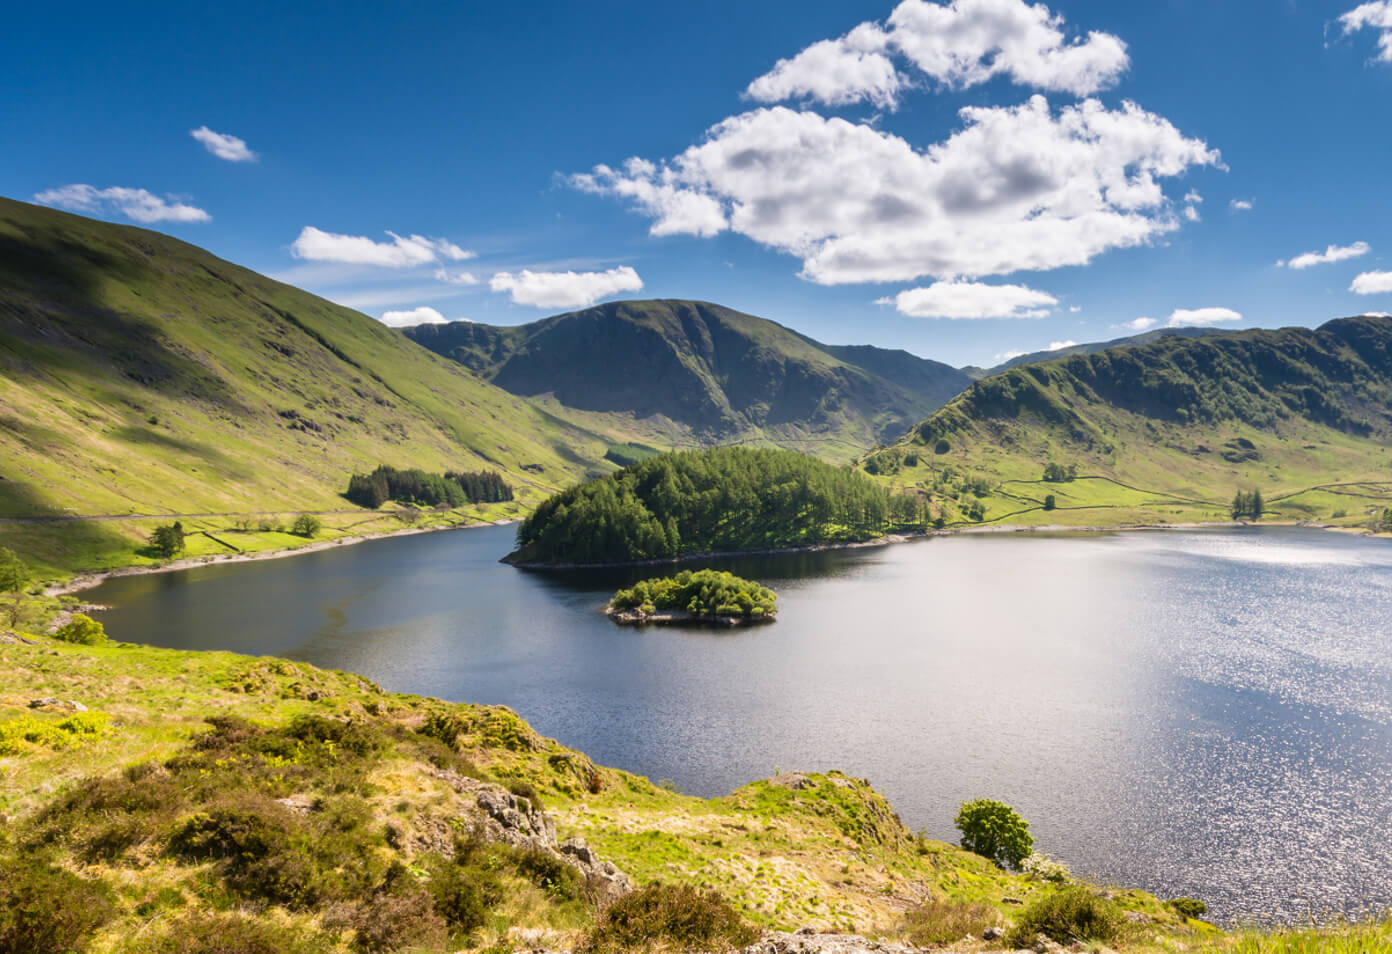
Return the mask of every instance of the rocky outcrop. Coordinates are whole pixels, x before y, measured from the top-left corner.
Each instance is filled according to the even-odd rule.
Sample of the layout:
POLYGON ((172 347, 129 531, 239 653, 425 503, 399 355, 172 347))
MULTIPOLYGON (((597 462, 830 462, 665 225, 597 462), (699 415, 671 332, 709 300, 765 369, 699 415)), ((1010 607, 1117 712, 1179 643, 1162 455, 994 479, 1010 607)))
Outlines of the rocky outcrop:
POLYGON ((612 863, 598 858, 582 839, 573 839, 558 843, 554 820, 530 799, 513 793, 499 785, 464 776, 449 770, 438 770, 435 774, 462 795, 471 796, 478 811, 466 819, 476 835, 488 842, 502 843, 515 848, 541 850, 553 855, 580 873, 589 889, 600 904, 606 904, 632 891, 632 883, 626 874, 612 863))

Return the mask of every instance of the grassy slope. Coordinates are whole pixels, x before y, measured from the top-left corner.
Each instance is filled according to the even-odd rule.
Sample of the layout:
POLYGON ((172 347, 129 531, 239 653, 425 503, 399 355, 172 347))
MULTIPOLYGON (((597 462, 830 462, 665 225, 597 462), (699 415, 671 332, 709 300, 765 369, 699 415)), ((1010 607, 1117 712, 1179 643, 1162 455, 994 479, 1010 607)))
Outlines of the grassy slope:
POLYGON ((1014 369, 977 383, 899 441, 867 458, 887 482, 930 492, 950 523, 963 522, 962 477, 979 474, 991 483, 984 519, 1023 525, 1095 525, 1226 520, 1235 491, 1261 489, 1272 519, 1311 520, 1361 527, 1392 498, 1392 319, 1360 318, 1331 322, 1317 330, 1250 331, 1191 339, 1171 338, 1094 355, 1080 355, 1014 369), (1048 461, 1074 465, 1082 479, 1052 484, 1039 479, 1048 461), (1044 512, 1041 505, 1046 495, 1055 495, 1058 509, 1044 512), (945 454, 934 453, 940 439, 950 445, 945 454))
POLYGON ((418 326, 406 334, 435 351, 450 356, 517 395, 550 395, 558 406, 584 415, 594 426, 610 428, 618 440, 647 439, 672 447, 745 441, 768 442, 834 459, 848 459, 941 405, 968 384, 966 376, 946 365, 879 348, 827 346, 766 320, 702 302, 660 300, 615 302, 514 328, 498 328, 470 323, 418 326))
MULTIPOLYGON (((340 496, 349 474, 387 462, 433 469, 500 469, 525 504, 572 482, 602 459, 607 442, 471 375, 364 316, 226 262, 168 236, 0 199, 0 513, 0 517, 82 514, 228 513, 352 509, 340 496)), ((104 562, 131 562, 136 530, 110 524, 65 525, 61 545, 47 529, 0 524, 0 539, 47 567, 70 570, 104 562)))
MULTIPOLYGON (((532 784, 557 822, 560 838, 579 836, 641 883, 654 880, 715 886, 757 924, 789 930, 806 924, 879 936, 902 936, 904 908, 928 897, 987 904, 1007 920, 1050 886, 999 870, 975 855, 912 835, 868 782, 833 773, 760 781, 715 800, 684 796, 626 772, 594 766, 585 756, 539 736, 509 710, 386 693, 358 677, 281 660, 166 650, 122 644, 78 648, 40 638, 37 645, 0 645, 0 725, 24 718, 57 723, 64 715, 30 711, 27 700, 42 697, 77 700, 111 721, 103 733, 62 749, 30 744, 0 758, 0 812, 9 838, 23 840, 48 806, 136 764, 161 762, 186 751, 210 715, 235 715, 275 728, 304 713, 355 721, 394 742, 367 767, 362 833, 392 828, 395 856, 411 864, 468 806, 408 741, 432 713, 448 715, 465 727, 458 755, 487 779, 532 784), (593 772, 603 785, 597 794, 576 780, 593 772)), ((119 916, 97 935, 90 951, 103 954, 177 919, 225 908, 229 899, 206 865, 181 861, 160 850, 160 837, 194 806, 187 806, 143 824, 156 840, 116 854, 83 852, 81 831, 51 846, 60 865, 113 887, 119 916)), ((1126 951, 1370 951, 1389 937, 1386 924, 1350 932, 1294 933, 1281 938, 1265 934, 1224 935, 1203 924, 1185 921, 1145 892, 1111 889, 1111 897, 1130 914, 1116 947, 1126 951)), ((481 946, 522 929, 558 947, 589 923, 585 912, 515 878, 474 943, 481 946)), ((296 788, 335 801, 355 766, 347 751, 335 759, 302 762, 296 788), (324 765, 325 777, 304 776, 303 765, 324 765)), ((257 915, 283 925, 322 928, 325 910, 288 911, 273 906, 257 915)), ((125 831, 120 813, 82 824, 125 831)), ((222 760, 212 771, 234 771, 222 760)))

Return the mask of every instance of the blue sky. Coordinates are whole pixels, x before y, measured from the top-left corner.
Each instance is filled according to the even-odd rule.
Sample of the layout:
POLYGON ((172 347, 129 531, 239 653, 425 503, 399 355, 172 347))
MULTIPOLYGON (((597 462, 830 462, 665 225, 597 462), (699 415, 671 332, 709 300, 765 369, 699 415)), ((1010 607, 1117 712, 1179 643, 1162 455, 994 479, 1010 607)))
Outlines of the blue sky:
POLYGON ((9 13, 0 44, 0 194, 158 229, 379 318, 391 313, 514 324, 614 297, 699 297, 773 319, 830 343, 875 343, 962 365, 1063 342, 1102 340, 1173 322, 1235 327, 1312 325, 1349 313, 1392 312, 1392 0, 1262 0, 1028 3, 1023 0, 745 2, 474 4, 30 5, 9 13))

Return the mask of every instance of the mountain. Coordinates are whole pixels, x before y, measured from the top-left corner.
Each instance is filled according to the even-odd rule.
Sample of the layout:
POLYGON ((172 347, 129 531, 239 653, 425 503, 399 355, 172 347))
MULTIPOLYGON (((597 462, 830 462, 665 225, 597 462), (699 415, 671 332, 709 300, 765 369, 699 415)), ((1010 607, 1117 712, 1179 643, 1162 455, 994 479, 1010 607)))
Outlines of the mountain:
POLYGON ((572 483, 602 459, 608 442, 553 416, 417 345, 371 318, 255 273, 167 236, 0 198, 0 517, 349 508, 340 496, 351 474, 385 463, 435 470, 498 470, 525 503, 572 483))
POLYGON ((829 457, 849 457, 896 435, 970 384, 965 374, 946 365, 899 352, 865 346, 828 346, 764 319, 702 301, 618 301, 516 327, 499 327, 463 322, 405 328, 405 335, 437 353, 453 359, 515 395, 549 396, 564 410, 630 418, 630 426, 647 427, 673 445, 763 440, 829 457))
POLYGON ((979 498, 988 519, 1001 519, 1040 505, 1052 493, 1057 509, 1077 509, 1077 514, 1034 514, 1024 520, 1128 518, 1134 514, 1213 518, 1225 516, 1235 492, 1260 489, 1277 514, 1303 519, 1360 521, 1392 500, 1392 318, 1364 316, 1333 320, 1316 329, 1255 330, 1192 336, 1166 334, 1148 342, 1015 367, 977 382, 892 445, 866 457, 864 466, 895 484, 916 487, 942 505, 946 519, 970 518, 979 498), (1043 481, 1044 468, 1050 462, 1082 479, 1043 481))
POLYGON ((1198 337, 1222 332, 1212 328, 1184 327, 1185 328, 1161 329, 1114 339, 1108 341, 1068 345, 1060 348, 1019 355, 990 368, 966 366, 961 370, 974 380, 979 380, 1018 366, 1056 359, 1077 354, 1088 355, 1113 348, 1147 344, 1166 336, 1198 337))

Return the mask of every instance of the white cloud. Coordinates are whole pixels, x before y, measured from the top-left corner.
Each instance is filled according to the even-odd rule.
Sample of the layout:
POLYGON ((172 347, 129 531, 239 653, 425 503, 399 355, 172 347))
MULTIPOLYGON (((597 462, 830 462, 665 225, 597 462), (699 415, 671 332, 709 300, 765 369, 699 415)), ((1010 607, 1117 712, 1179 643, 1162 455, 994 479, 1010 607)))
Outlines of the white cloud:
POLYGON ((1153 327, 1158 323, 1157 319, 1149 317, 1139 317, 1128 322, 1125 322, 1114 327, 1121 328, 1137 332, 1143 332, 1153 327))
POLYGON ((953 280, 936 282, 930 286, 902 291, 893 300, 898 311, 911 317, 961 319, 1019 318, 1042 318, 1058 302, 1054 297, 1044 292, 1019 285, 994 285, 953 280))
POLYGON ((1392 313, 1384 312, 1366 312, 1361 316, 1363 317, 1392 318, 1392 313))
POLYGON ((1071 340, 1054 341, 1049 344, 1045 350, 1050 351, 1056 351, 1077 346, 1078 342, 1071 340))
POLYGON ((1195 207, 1190 204, 1183 209, 1183 214, 1186 220, 1190 222, 1196 223, 1201 220, 1201 216, 1195 207))
POLYGON ((211 221, 211 217, 206 211, 178 200, 171 196, 159 197, 143 189, 120 187, 98 189, 88 184, 72 184, 38 193, 32 197, 35 202, 70 210, 95 214, 119 214, 141 223, 175 222, 190 223, 211 221))
POLYGON ((1392 293, 1392 271, 1371 271, 1359 274, 1353 281, 1350 287, 1350 291, 1362 295, 1392 293))
POLYGON ((514 303, 546 308, 577 308, 589 306, 601 299, 621 292, 642 290, 643 283, 637 272, 630 266, 621 266, 601 272, 535 272, 525 269, 517 273, 497 272, 490 280, 490 288, 496 292, 508 291, 514 303))
POLYGON ((440 268, 435 271, 434 276, 437 280, 456 285, 474 285, 479 283, 479 278, 469 271, 450 272, 447 268, 440 268))
POLYGON ((996 354, 993 359, 998 363, 1003 363, 1031 353, 1023 350, 1011 350, 1003 353, 996 354))
POLYGON ((1070 313, 1077 313, 1082 311, 1082 306, 1076 305, 1071 305, 1068 309, 1070 313))
POLYGON ((892 11, 885 25, 867 21, 842 37, 816 42, 791 58, 780 59, 770 72, 752 81, 744 95, 765 103, 807 98, 832 107, 864 101, 891 110, 898 106, 900 96, 913 82, 896 68, 896 57, 947 88, 964 89, 1003 75, 1019 85, 1083 96, 1113 85, 1129 65, 1125 44, 1114 35, 1093 31, 1084 39, 1067 39, 1062 16, 1053 15, 1045 5, 1013 0, 952 0, 945 4, 905 0, 892 11))
POLYGON ((380 319, 385 324, 392 327, 405 327, 423 324, 438 324, 450 322, 437 310, 430 307, 423 306, 408 310, 394 310, 386 311, 380 319))
POLYGON ((257 161, 258 155, 249 149, 245 141, 238 137, 213 131, 205 125, 190 131, 190 135, 205 146, 208 152, 221 159, 236 162, 257 161))
POLYGON ((444 259, 456 261, 472 258, 473 254, 444 239, 432 239, 417 235, 404 237, 388 231, 392 242, 378 242, 363 236, 352 236, 327 232, 311 226, 306 226, 292 245, 291 252, 297 258, 319 261, 401 268, 431 264, 444 259))
POLYGON ((1202 196, 1195 190, 1192 189, 1184 196, 1183 200, 1185 203, 1196 204, 1201 204, 1204 200, 1202 196))
POLYGON ((1248 211, 1254 208, 1254 201, 1246 199, 1232 199, 1229 204, 1230 208, 1235 211, 1248 211))
POLYGON ((815 43, 790 59, 780 59, 771 71, 753 81, 744 92, 746 96, 757 101, 771 103, 790 99, 809 98, 827 105, 838 106, 865 100, 880 108, 895 108, 901 90, 907 83, 885 51, 889 37, 877 24, 865 23, 841 38, 815 43))
POLYGON ((1209 326, 1221 323, 1238 321, 1242 320, 1242 314, 1231 309, 1220 307, 1207 307, 1196 309, 1177 309, 1172 312, 1167 323, 1167 327, 1184 327, 1209 326))
POLYGON ((1299 270, 1322 264, 1333 263, 1362 256, 1371 250, 1367 242, 1357 241, 1350 245, 1341 247, 1332 244, 1328 246, 1324 252, 1308 252, 1294 257, 1288 261, 1276 263, 1286 267, 1299 270))
POLYGON ((1375 58, 1380 62, 1392 63, 1392 0, 1375 0, 1361 5, 1338 17, 1345 36, 1366 27, 1379 31, 1378 42, 1379 52, 1375 58))
POLYGON ((639 210, 653 219, 652 234, 712 235, 727 228, 759 243, 803 258, 803 277, 822 284, 985 276, 1085 264, 1105 250, 1139 245, 1178 228, 1178 220, 1158 181, 1195 165, 1220 165, 1220 155, 1201 141, 1184 137, 1166 120, 1128 102, 1115 111, 1092 99, 1054 112, 1040 95, 1017 107, 968 107, 959 112, 965 126, 946 140, 922 149, 869 125, 776 106, 730 117, 709 130, 703 142, 660 164, 631 158, 620 172, 603 165, 571 181, 581 189, 635 199, 639 210))

